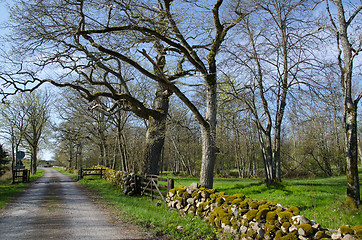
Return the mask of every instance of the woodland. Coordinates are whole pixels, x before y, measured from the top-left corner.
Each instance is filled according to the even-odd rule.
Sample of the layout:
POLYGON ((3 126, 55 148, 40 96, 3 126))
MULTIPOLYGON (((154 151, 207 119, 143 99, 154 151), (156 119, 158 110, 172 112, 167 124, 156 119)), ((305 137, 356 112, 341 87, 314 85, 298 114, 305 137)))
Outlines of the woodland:
POLYGON ((10 21, 2 24, 10 31, 1 38, 0 80, 2 100, 0 117, 2 140, 13 160, 18 149, 25 146, 31 159, 32 173, 36 172, 37 155, 40 147, 54 150, 56 163, 71 168, 90 167, 94 165, 102 165, 121 171, 154 174, 169 174, 199 177, 201 186, 213 188, 213 177, 263 178, 268 185, 276 184, 286 178, 347 175, 347 205, 355 209, 360 205, 358 167, 361 163, 361 152, 358 108, 362 93, 359 84, 361 77, 361 58, 359 54, 362 47, 361 23, 362 2, 358 0, 349 1, 335 0, 217 0, 213 1, 183 0, 153 0, 145 1, 123 0, 15 0, 9 5, 10 21))

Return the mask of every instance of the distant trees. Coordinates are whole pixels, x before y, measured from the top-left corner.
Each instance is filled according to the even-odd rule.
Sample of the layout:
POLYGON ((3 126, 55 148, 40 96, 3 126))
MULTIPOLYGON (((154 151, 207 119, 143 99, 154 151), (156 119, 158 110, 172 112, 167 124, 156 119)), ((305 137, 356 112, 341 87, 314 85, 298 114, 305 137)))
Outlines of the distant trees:
POLYGON ((50 112, 50 97, 46 94, 45 94, 38 91, 30 93, 24 93, 9 99, 6 103, 2 105, 1 113, 2 117, 1 119, 3 132, 7 134, 8 138, 11 142, 13 163, 14 165, 16 153, 21 145, 25 146, 29 149, 31 164, 31 173, 35 174, 37 170, 37 157, 39 149, 39 145, 42 138, 44 138, 44 129, 49 122, 50 112))

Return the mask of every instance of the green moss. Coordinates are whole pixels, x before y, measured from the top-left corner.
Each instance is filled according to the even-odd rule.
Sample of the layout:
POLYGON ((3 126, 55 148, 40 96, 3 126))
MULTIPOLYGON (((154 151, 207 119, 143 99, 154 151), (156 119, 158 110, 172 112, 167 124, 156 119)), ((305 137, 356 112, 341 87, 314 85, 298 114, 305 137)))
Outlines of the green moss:
POLYGON ((346 207, 353 210, 357 210, 358 208, 357 204, 354 198, 353 198, 349 196, 347 196, 345 204, 346 207))
POLYGON ((282 224, 283 228, 288 229, 290 229, 288 228, 292 225, 288 222, 285 222, 282 224))
POLYGON ((258 210, 265 209, 265 208, 270 209, 268 204, 263 204, 259 206, 258 209, 258 210))
POLYGON ((259 205, 259 203, 255 200, 253 201, 251 201, 247 204, 249 204, 250 209, 258 209, 259 205))
POLYGON ((183 198, 190 198, 190 195, 186 190, 182 195, 183 198))
POLYGON ((256 209, 253 209, 249 210, 246 214, 247 218, 249 221, 253 220, 256 216, 258 212, 258 210, 256 209))
POLYGON ((239 203, 239 208, 244 209, 249 209, 249 206, 247 202, 243 201, 239 203))
POLYGON ((269 212, 269 208, 265 208, 260 210, 259 210, 255 218, 256 221, 259 222, 262 220, 265 220, 266 218, 267 213, 269 212))
POLYGON ((228 215, 226 213, 221 219, 222 222, 226 225, 231 225, 230 219, 228 215))
POLYGON ((181 197, 186 190, 186 187, 184 186, 180 186, 176 188, 176 191, 177 195, 181 197))
POLYGON ((355 232, 355 236, 359 239, 361 238, 362 240, 362 226, 356 226, 352 228, 355 232))
POLYGON ((215 219, 216 215, 215 214, 211 214, 209 219, 209 223, 210 225, 215 226, 215 219))
POLYGON ((280 223, 283 224, 285 222, 291 222, 291 219, 293 215, 292 213, 288 211, 283 211, 285 212, 281 212, 277 213, 277 214, 279 218, 280 223))
POLYGON ((233 223, 232 226, 233 230, 238 230, 239 226, 235 223, 233 223))
POLYGON ((248 229, 247 234, 247 236, 253 239, 255 239, 255 238, 257 234, 253 229, 248 229))
POLYGON ((354 230, 349 226, 348 225, 344 225, 340 227, 340 231, 343 235, 348 234, 354 235, 352 234, 354 234, 354 230))
POLYGON ((176 189, 174 188, 175 189, 170 189, 169 192, 170 192, 174 195, 176 193, 176 189))
POLYGON ((281 238, 283 235, 281 230, 277 230, 275 234, 275 240, 281 240, 281 238))
POLYGON ((238 213, 237 217, 240 218, 250 210, 246 209, 241 209, 238 213))
POLYGON ((324 231, 319 231, 315 234, 314 238, 317 240, 319 240, 325 237, 326 236, 324 231))
POLYGON ((233 203, 231 202, 237 198, 233 195, 226 195, 225 198, 225 202, 229 203, 233 203))
POLYGON ((245 226, 246 227, 250 226, 249 225, 249 221, 246 219, 242 219, 241 221, 241 225, 245 226))
POLYGON ((288 233, 287 235, 280 238, 280 240, 298 240, 298 237, 296 232, 291 232, 293 233, 288 233))
POLYGON ((304 230, 307 236, 311 236, 313 233, 313 229, 311 225, 309 224, 300 224, 302 225, 298 225, 297 229, 299 230, 301 228, 304 230))
POLYGON ((237 198, 233 200, 232 203, 232 204, 239 205, 242 201, 243 203, 243 200, 239 198, 237 198))
POLYGON ((200 198, 200 195, 198 191, 194 191, 191 195, 193 198, 198 199, 200 198))
POLYGON ((276 228, 274 224, 272 224, 266 223, 264 227, 265 228, 265 232, 268 236, 273 237, 276 230, 276 228))
POLYGON ((216 204, 217 202, 219 207, 220 206, 224 203, 224 198, 223 197, 218 197, 216 200, 216 204))
POLYGON ((296 207, 295 206, 291 206, 287 211, 291 212, 294 216, 296 216, 300 214, 300 210, 296 207))
POLYGON ((278 216, 276 212, 274 211, 270 211, 272 212, 268 212, 266 215, 266 219, 267 223, 274 225, 275 223, 278 218, 278 216))

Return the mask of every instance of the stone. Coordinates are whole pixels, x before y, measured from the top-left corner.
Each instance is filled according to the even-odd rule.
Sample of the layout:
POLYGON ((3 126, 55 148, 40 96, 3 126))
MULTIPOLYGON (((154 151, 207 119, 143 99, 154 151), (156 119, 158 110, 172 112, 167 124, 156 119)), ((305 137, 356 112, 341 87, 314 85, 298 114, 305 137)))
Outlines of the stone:
POLYGON ((298 216, 293 216, 292 219, 293 224, 297 225, 306 224, 311 224, 311 221, 306 218, 305 216, 301 215, 296 215, 298 216))
POLYGON ((331 237, 333 240, 337 240, 342 238, 342 236, 340 232, 336 232, 338 233, 333 233, 331 237))
POLYGON ((315 223, 315 224, 312 225, 312 228, 315 230, 313 231, 317 231, 321 229, 321 228, 320 224, 315 223))
POLYGON ((192 205, 194 205, 195 201, 195 199, 193 198, 189 198, 185 201, 189 204, 192 205))
POLYGON ((265 235, 264 238, 266 240, 272 240, 272 237, 271 237, 267 235, 265 235))
POLYGON ((248 227, 244 226, 242 226, 240 227, 240 231, 243 235, 244 234, 248 231, 248 227))
POLYGON ((298 231, 297 226, 293 225, 289 227, 289 232, 297 231, 297 229, 298 231))
POLYGON ((301 240, 310 240, 310 238, 303 236, 299 236, 297 237, 301 240))
POLYGON ((341 239, 344 240, 356 240, 356 238, 349 234, 347 234, 341 239))
POLYGON ((193 191, 199 188, 199 184, 195 182, 191 184, 188 189, 191 189, 189 190, 193 191))
POLYGON ((260 228, 256 231, 258 235, 262 238, 264 238, 265 232, 266 231, 262 228, 260 228))
POLYGON ((302 228, 299 228, 298 230, 298 234, 301 236, 307 236, 307 235, 306 231, 302 228))
POLYGON ((178 231, 182 231, 184 228, 183 226, 179 225, 178 224, 177 229, 178 231))

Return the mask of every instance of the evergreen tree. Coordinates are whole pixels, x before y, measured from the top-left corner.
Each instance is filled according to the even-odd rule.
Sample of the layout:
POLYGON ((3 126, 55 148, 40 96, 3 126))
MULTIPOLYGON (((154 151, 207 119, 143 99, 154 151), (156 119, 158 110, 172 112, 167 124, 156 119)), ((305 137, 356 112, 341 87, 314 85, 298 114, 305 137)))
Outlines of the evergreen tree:
POLYGON ((3 147, 0 143, 0 176, 3 175, 8 168, 7 164, 9 163, 8 154, 3 148, 3 147))

